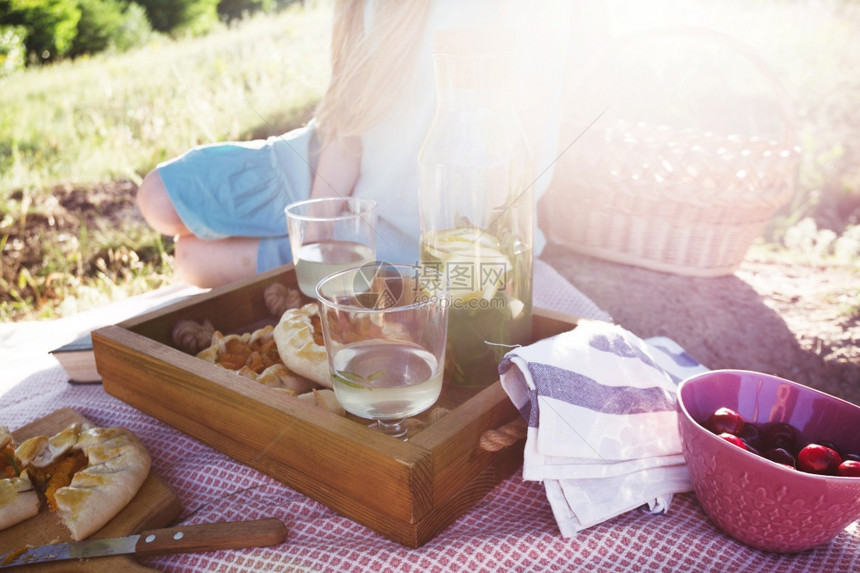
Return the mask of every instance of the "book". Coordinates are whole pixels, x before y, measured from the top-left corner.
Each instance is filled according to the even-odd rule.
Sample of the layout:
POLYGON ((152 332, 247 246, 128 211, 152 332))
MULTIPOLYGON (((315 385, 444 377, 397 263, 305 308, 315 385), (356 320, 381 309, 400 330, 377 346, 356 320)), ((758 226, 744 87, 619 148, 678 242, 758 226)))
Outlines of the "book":
MULTIPOLYGON (((92 311, 88 320, 88 324, 109 324, 115 321, 123 320, 170 305, 208 290, 182 284, 167 287, 116 302, 108 306, 92 311)), ((96 367, 91 336, 88 332, 69 342, 49 351, 66 371, 70 382, 79 384, 102 383, 96 367)))
POLYGON ((50 351, 67 373, 70 383, 84 384, 89 383, 101 383, 101 377, 96 368, 91 335, 88 333, 70 342, 50 351))

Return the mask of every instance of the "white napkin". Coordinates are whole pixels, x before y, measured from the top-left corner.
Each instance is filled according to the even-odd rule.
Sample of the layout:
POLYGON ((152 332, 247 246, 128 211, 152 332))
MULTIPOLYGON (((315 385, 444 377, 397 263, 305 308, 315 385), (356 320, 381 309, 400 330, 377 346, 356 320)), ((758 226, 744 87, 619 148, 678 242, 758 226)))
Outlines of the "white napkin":
POLYGON ((528 423, 523 472, 524 479, 542 481, 563 537, 572 537, 579 531, 642 505, 652 512, 667 512, 674 493, 693 490, 682 454, 674 406, 677 383, 689 376, 707 370, 670 339, 662 337, 644 341, 619 326, 600 321, 581 321, 575 329, 508 353, 499 366, 502 386, 528 423))

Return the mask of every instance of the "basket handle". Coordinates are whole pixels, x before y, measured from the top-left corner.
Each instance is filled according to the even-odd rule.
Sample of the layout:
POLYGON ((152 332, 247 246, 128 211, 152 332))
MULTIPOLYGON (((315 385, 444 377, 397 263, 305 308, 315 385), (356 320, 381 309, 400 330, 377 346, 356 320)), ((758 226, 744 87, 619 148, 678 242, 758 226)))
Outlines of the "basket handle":
POLYGON ((785 125, 783 132, 783 144, 793 145, 796 137, 793 107, 787 92, 782 83, 764 59, 752 48, 730 35, 704 27, 684 25, 654 27, 631 32, 612 41, 600 50, 587 67, 585 73, 580 76, 580 88, 596 68, 621 48, 645 39, 672 36, 684 36, 707 40, 728 47, 748 60, 770 83, 785 125))

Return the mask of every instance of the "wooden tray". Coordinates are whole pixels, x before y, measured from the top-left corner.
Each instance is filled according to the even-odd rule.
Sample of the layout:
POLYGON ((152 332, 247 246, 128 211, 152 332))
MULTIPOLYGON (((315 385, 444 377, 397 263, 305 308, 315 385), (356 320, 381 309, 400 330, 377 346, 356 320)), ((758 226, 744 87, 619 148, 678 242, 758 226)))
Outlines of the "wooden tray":
MULTIPOLYGON (((164 527, 180 515, 181 507, 179 501, 170 487, 152 471, 137 494, 127 506, 101 529, 92 535, 91 539, 125 536, 147 529, 164 527)), ((38 545, 56 542, 71 541, 71 536, 58 517, 43 503, 39 515, 0 532, 0 555, 19 548, 23 544, 38 545)), ((154 571, 137 563, 130 556, 115 556, 94 559, 35 564, 17 567, 8 570, 34 572, 67 571, 71 569, 77 571, 154 571)), ((28 438, 38 435, 51 436, 75 422, 87 422, 86 418, 73 409, 61 409, 50 414, 12 432, 14 439, 19 444, 28 438)))
MULTIPOLYGON (((403 545, 417 547, 427 542, 477 502, 522 463, 522 442, 493 453, 479 448, 480 435, 514 420, 518 414, 498 381, 483 390, 463 391, 446 385, 437 405, 451 410, 405 442, 378 433, 356 419, 339 416, 305 404, 175 348, 170 330, 178 319, 208 320, 223 333, 242 332, 276 320, 267 311, 262 292, 276 281, 296 289, 296 277, 291 264, 243 281, 225 286, 92 333, 97 366, 107 392, 245 464, 271 476, 348 517, 403 545)), ((535 340, 571 329, 577 320, 570 316, 537 309, 534 321, 535 340)))

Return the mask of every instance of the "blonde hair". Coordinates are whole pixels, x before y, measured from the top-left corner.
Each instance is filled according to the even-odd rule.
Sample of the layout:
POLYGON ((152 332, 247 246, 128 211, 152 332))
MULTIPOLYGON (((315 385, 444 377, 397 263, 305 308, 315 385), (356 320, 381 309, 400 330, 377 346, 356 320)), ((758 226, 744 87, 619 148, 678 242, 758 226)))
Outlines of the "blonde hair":
POLYGON ((331 80, 316 113, 316 120, 325 142, 359 136, 381 119, 395 104, 413 78, 412 72, 429 10, 429 0, 371 0, 373 12, 370 19, 370 31, 365 29, 366 0, 336 0, 332 36, 332 63, 331 80))

